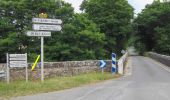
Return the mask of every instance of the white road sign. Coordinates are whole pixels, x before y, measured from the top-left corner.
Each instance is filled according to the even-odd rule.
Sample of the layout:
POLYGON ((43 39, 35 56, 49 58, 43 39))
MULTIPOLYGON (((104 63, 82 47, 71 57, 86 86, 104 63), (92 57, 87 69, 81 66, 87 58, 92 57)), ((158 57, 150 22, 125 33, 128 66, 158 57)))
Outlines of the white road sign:
POLYGON ((33 30, 47 31, 61 31, 62 27, 59 25, 52 25, 38 24, 33 24, 33 30))
POLYGON ((10 54, 9 57, 12 58, 26 58, 28 56, 24 54, 10 54))
POLYGON ((10 64, 9 68, 10 67, 27 67, 27 64, 10 64))
POLYGON ((22 58, 9 58, 10 61, 26 61, 26 59, 21 57, 22 58))
POLYGON ((60 19, 52 19, 38 18, 32 18, 32 22, 34 23, 38 23, 51 24, 62 24, 62 20, 60 19))
POLYGON ((29 31, 25 34, 27 34, 27 36, 41 36, 46 37, 51 36, 51 32, 43 31, 29 31))
POLYGON ((27 54, 9 54, 9 66, 12 67, 27 67, 27 54))
POLYGON ((10 61, 9 63, 10 67, 27 67, 27 61, 10 61))
POLYGON ((10 61, 10 64, 25 64, 27 62, 25 61, 10 61))

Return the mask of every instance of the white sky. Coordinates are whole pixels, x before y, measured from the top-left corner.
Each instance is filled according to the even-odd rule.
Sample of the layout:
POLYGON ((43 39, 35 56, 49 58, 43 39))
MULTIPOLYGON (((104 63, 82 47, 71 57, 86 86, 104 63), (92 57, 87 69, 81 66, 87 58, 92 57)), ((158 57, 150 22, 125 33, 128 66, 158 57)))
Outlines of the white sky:
MULTIPOLYGON (((148 4, 149 4, 153 2, 153 0, 128 0, 131 5, 135 8, 135 13, 137 13, 141 12, 141 9, 143 9, 147 3, 148 4)), ((63 0, 70 3, 71 3, 74 8, 75 8, 75 12, 81 12, 79 9, 79 7, 83 0, 63 0)))
POLYGON ((134 7, 135 11, 135 13, 140 13, 142 9, 144 9, 146 4, 150 4, 154 1, 152 0, 128 0, 130 4, 134 7))

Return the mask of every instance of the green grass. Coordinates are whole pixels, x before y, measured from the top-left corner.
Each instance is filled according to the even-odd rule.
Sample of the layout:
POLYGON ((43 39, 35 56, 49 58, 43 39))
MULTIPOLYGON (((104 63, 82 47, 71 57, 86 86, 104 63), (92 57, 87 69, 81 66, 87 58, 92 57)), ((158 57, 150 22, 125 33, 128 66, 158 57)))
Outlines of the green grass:
POLYGON ((35 94, 40 93, 50 92, 55 91, 67 89, 80 86, 83 85, 91 83, 94 83, 110 79, 115 78, 120 76, 118 75, 112 75, 109 73, 105 73, 102 75, 101 73, 95 72, 91 72, 93 73, 83 74, 71 77, 58 77, 47 79, 42 83, 40 81, 32 82, 31 81, 27 83, 23 81, 20 81, 12 82, 9 84, 4 83, 0 82, 0 100, 3 99, 9 99, 11 97, 27 95, 35 94))

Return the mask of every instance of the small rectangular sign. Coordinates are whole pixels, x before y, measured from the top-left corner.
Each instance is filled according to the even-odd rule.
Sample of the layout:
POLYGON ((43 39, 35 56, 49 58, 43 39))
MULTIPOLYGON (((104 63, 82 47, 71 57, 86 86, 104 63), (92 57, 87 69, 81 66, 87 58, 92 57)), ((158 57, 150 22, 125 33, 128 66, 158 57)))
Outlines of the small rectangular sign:
POLYGON ((62 20, 60 19, 53 19, 39 18, 32 18, 32 22, 34 23, 38 23, 51 24, 62 24, 62 20))
POLYGON ((27 67, 27 64, 10 64, 9 68, 10 67, 27 67))
POLYGON ((27 67, 27 54, 9 54, 9 66, 12 67, 27 67))
POLYGON ((27 67, 27 62, 25 61, 10 61, 9 65, 11 66, 9 67, 27 67))
POLYGON ((10 61, 26 61, 26 58, 21 57, 19 58, 9 58, 10 61))
POLYGON ((25 61, 10 61, 10 64, 25 64, 27 62, 25 61))
POLYGON ((42 37, 40 36, 47 37, 51 36, 51 32, 43 31, 29 31, 25 34, 27 34, 27 36, 39 36, 42 37))
POLYGON ((33 30, 47 31, 61 31, 62 27, 59 25, 52 25, 38 24, 33 24, 33 30))
POLYGON ((5 77, 6 77, 5 73, 1 74, 0 73, 0 78, 5 77))
POLYGON ((9 57, 12 58, 26 58, 28 56, 25 54, 9 54, 9 57))
POLYGON ((0 78, 5 77, 6 77, 5 71, 0 71, 0 78))

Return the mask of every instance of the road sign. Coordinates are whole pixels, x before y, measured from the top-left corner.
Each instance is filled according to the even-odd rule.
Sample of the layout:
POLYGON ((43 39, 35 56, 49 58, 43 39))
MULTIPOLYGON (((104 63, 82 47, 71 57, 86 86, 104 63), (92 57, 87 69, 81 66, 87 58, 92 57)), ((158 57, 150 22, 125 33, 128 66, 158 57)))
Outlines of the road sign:
POLYGON ((5 78, 6 76, 4 72, 4 74, 0 73, 0 78, 5 78))
POLYGON ((25 61, 25 59, 21 57, 19 58, 9 58, 10 61, 25 61))
POLYGON ((12 67, 27 67, 27 55, 25 54, 9 54, 9 66, 12 67))
POLYGON ((6 76, 6 75, 5 71, 0 71, 0 78, 5 78, 6 76))
POLYGON ((104 60, 100 60, 100 68, 104 68, 106 66, 106 62, 104 60))
POLYGON ((106 67, 106 62, 104 60, 100 60, 100 67, 102 70, 102 75, 104 72, 104 67, 106 67))
POLYGON ((121 53, 124 54, 127 52, 125 50, 121 50, 121 53))
POLYGON ((27 36, 39 36, 42 37, 40 36, 46 37, 51 36, 51 32, 43 31, 27 31, 26 35, 27 33, 27 36))
POLYGON ((9 57, 12 58, 25 58, 27 56, 24 54, 9 54, 9 57))
POLYGON ((33 24, 33 30, 47 31, 61 31, 62 27, 59 25, 52 25, 38 24, 33 24))
POLYGON ((10 61, 9 64, 10 67, 27 67, 27 61, 10 61))
POLYGON ((10 61, 10 64, 25 64, 27 62, 25 61, 10 61))
POLYGON ((114 53, 112 53, 112 73, 115 73, 116 71, 116 54, 114 53))
POLYGON ((39 18, 32 18, 32 22, 35 23, 49 24, 59 24, 57 25, 62 24, 62 20, 60 19, 53 19, 39 18))
MULTIPOLYGON (((47 14, 42 13, 38 15, 40 16, 38 17, 42 17, 40 18, 32 18, 32 22, 36 24, 33 24, 32 28, 34 29, 32 30, 39 31, 61 31, 62 29, 61 25, 59 24, 62 24, 62 20, 60 19, 46 19, 47 15, 47 14), (51 24, 53 25, 50 25, 51 24)), ((43 83, 44 79, 44 60, 43 55, 44 57, 44 36, 51 36, 51 33, 46 33, 42 32, 44 33, 38 32, 40 33, 34 32, 27 32, 27 35, 30 36, 41 36, 41 80, 43 83)))
POLYGON ((9 68, 10 67, 14 68, 17 67, 27 67, 27 64, 10 64, 9 68))
POLYGON ((27 66, 28 68, 27 59, 27 53, 25 54, 8 54, 7 52, 6 56, 6 60, 7 62, 6 67, 7 65, 6 72, 6 79, 8 84, 10 80, 10 68, 21 67, 25 67, 26 69, 25 73, 26 71, 26 83, 28 80, 28 70, 27 66))

